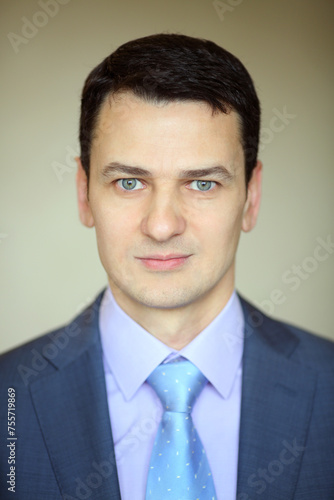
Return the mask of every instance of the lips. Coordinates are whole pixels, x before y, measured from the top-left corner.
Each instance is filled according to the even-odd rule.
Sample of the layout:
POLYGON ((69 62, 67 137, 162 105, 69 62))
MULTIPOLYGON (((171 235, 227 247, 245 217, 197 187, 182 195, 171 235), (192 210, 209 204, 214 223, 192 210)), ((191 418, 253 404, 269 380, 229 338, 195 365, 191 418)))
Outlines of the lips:
POLYGON ((176 269, 183 266, 187 262, 191 255, 177 254, 169 254, 165 255, 151 255, 147 257, 139 258, 137 259, 147 268, 153 270, 160 270, 160 271, 176 269))

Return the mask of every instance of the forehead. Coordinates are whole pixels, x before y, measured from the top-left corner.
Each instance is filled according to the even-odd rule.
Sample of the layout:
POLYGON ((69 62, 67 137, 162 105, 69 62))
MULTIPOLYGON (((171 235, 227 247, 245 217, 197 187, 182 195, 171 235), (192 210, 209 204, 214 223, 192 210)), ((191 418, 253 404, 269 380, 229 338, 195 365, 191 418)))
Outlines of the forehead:
POLYGON ((100 111, 92 145, 92 166, 94 162, 109 161, 124 161, 137 165, 139 161, 149 165, 166 164, 183 167, 197 163, 223 161, 233 163, 242 152, 240 136, 239 116, 233 110, 227 114, 219 112, 213 113, 212 109, 206 102, 185 101, 181 102, 175 101, 166 104, 146 102, 130 93, 125 93, 115 96, 109 96, 103 104, 100 111))

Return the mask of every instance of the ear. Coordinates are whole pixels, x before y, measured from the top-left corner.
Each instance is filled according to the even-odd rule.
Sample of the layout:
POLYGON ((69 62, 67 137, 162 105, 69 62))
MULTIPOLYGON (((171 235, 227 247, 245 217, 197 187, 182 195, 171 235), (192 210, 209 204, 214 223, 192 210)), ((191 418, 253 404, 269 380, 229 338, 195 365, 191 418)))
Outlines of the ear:
POLYGON ((262 166, 261 162, 257 160, 257 164, 253 170, 251 178, 248 184, 248 188, 247 197, 243 213, 242 228, 243 232, 248 232, 252 230, 256 223, 260 205, 261 197, 262 166))
POLYGON ((88 197, 88 182, 86 173, 82 165, 80 157, 75 158, 78 167, 77 171, 76 180, 77 193, 79 214, 80 219, 83 225, 90 228, 94 226, 94 221, 88 197))

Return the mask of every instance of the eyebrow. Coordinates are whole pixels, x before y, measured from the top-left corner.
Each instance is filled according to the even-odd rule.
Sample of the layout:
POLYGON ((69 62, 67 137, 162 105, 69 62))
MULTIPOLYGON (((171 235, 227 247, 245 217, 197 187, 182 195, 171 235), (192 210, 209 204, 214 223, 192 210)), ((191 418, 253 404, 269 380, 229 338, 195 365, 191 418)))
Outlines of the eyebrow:
MULTIPOLYGON (((180 171, 179 176, 180 179, 196 179, 206 177, 214 177, 226 182, 231 181, 235 176, 225 167, 221 165, 211 167, 195 169, 185 169, 180 171)), ((117 162, 111 162, 102 168, 101 174, 103 179, 107 179, 111 176, 118 174, 123 174, 130 175, 133 177, 141 177, 152 178, 153 176, 151 172, 141 167, 127 165, 117 162)))

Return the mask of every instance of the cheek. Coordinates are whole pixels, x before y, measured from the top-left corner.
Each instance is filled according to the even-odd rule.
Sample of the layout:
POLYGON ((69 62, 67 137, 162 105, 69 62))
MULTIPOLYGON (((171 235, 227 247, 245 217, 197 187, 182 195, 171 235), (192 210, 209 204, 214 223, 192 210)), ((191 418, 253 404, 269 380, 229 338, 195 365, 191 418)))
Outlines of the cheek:
POLYGON ((202 241, 213 250, 214 252, 217 244, 221 248, 229 245, 233 246, 238 241, 242 222, 242 207, 221 206, 209 212, 202 211, 192 220, 196 221, 193 225, 194 230, 198 235, 201 234, 202 241))
POLYGON ((109 260, 113 258, 121 259, 130 243, 131 235, 134 231, 134 220, 126 216, 119 210, 106 209, 93 213, 95 224, 97 243, 101 259, 105 260, 109 260))

